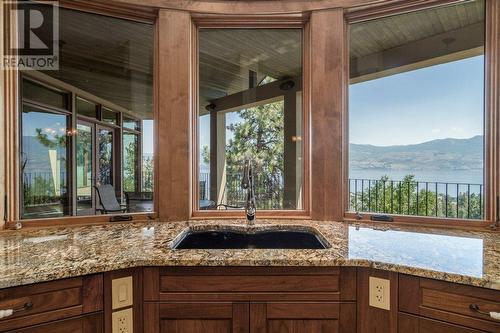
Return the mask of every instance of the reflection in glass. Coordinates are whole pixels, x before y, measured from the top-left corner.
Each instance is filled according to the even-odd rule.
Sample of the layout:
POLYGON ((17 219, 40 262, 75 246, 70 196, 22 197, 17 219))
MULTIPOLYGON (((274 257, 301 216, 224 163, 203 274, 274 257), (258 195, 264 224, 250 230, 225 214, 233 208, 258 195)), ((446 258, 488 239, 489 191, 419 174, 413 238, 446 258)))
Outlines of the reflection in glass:
POLYGON ((77 194, 77 215, 86 215, 94 213, 93 206, 93 184, 92 180, 93 170, 93 128, 90 126, 82 124, 77 124, 76 145, 76 152, 77 194))
POLYGON ((251 158, 254 164, 256 201, 257 209, 302 209, 302 93, 302 29, 200 29, 199 40, 199 143, 199 209, 237 209, 243 207, 245 194, 241 186, 241 167, 245 158, 251 158))
POLYGON ((56 217, 68 215, 67 170, 67 128, 68 116, 47 112, 24 105, 22 116, 22 145, 21 156, 22 192, 23 196, 22 205, 22 218, 56 217))
POLYGON ((98 129, 98 185, 113 184, 113 134, 112 130, 106 129, 98 129))
POLYGON ((23 98, 32 101, 46 105, 55 107, 61 109, 68 109, 68 94, 60 92, 37 83, 33 81, 27 80, 23 80, 22 89, 23 94, 23 98))
POLYGON ((138 172, 137 168, 138 154, 138 137, 136 134, 124 132, 123 135, 123 188, 125 192, 136 192, 137 188, 137 178, 138 172))
POLYGON ((115 112, 104 107, 103 107, 101 111, 102 122, 103 121, 114 125, 118 124, 117 123, 118 114, 115 112))
POLYGON ((76 110, 78 114, 91 118, 97 118, 97 105, 93 103, 77 97, 76 102, 76 110))

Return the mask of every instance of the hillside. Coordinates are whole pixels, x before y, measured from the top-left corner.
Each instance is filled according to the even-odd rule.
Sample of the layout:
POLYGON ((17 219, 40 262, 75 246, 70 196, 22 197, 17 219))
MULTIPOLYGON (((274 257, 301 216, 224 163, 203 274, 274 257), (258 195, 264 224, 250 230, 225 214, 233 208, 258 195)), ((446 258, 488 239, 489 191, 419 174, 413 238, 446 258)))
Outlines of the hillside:
POLYGON ((477 136, 467 139, 440 139, 412 145, 376 146, 364 144, 350 144, 350 168, 356 170, 380 169, 395 170, 412 170, 421 171, 444 170, 465 170, 482 169, 483 165, 483 136, 477 136))

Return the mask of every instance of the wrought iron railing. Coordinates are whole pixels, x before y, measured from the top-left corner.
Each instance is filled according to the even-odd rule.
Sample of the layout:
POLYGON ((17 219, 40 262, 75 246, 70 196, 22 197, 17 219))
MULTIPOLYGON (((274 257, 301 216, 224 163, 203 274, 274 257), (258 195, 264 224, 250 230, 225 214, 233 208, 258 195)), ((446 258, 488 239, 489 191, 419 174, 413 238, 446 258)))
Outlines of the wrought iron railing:
MULTIPOLYGON (((283 187, 268 183, 269 179, 261 175, 257 175, 254 181, 255 195, 258 209, 282 209, 283 205, 283 187)), ((225 188, 223 189, 225 197, 225 204, 232 206, 243 207, 245 200, 246 191, 241 186, 241 174, 226 174, 225 188)), ((210 199, 210 173, 199 173, 199 200, 206 200, 210 199)), ((279 185, 280 181, 277 182, 279 185)))
POLYGON ((376 180, 370 179, 349 179, 349 210, 355 212, 369 212, 421 216, 430 216, 446 218, 475 219, 482 219, 484 215, 484 188, 482 184, 431 182, 411 180, 395 181, 387 179, 376 180))
MULTIPOLYGON (((394 214, 420 216, 432 216, 442 218, 479 219, 484 218, 484 188, 483 184, 416 181, 417 180, 404 180, 398 181, 386 179, 375 180, 371 179, 349 179, 349 210, 355 212, 369 212, 385 214, 394 214)), ((256 186, 259 190, 257 194, 262 207, 269 209, 282 207, 282 191, 274 194, 267 190, 264 182, 257 181, 256 186)), ((241 189, 239 175, 228 175, 225 188, 228 204, 239 205, 244 199, 244 191, 241 189)), ((210 173, 200 173, 200 200, 210 199, 210 173)))

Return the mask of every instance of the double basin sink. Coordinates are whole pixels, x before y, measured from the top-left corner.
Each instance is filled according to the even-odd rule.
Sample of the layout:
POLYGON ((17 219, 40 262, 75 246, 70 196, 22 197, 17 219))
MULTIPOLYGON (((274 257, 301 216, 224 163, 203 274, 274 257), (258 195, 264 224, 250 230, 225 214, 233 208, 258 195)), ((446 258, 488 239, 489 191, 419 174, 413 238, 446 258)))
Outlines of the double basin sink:
POLYGON ((235 227, 228 226, 213 228, 207 226, 204 228, 188 228, 173 241, 172 246, 175 249, 325 249, 331 247, 328 243, 315 229, 303 226, 299 228, 295 227, 286 228, 260 227, 235 227))

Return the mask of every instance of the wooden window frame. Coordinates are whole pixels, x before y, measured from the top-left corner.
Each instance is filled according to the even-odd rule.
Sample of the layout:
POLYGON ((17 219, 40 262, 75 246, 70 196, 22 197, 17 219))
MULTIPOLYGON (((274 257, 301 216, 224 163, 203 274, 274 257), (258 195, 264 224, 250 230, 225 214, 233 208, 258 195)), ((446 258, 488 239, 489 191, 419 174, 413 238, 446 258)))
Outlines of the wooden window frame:
MULTIPOLYGON (((466 219, 385 214, 390 216, 394 219, 394 223, 403 224, 434 226, 453 228, 484 229, 496 228, 494 223, 498 223, 498 198, 500 194, 499 174, 499 137, 500 83, 500 4, 494 0, 485 0, 485 48, 484 57, 485 61, 484 74, 484 165, 483 169, 484 199, 484 219, 466 219)), ((435 0, 427 1, 419 0, 417 1, 402 1, 386 5, 370 5, 346 11, 345 17, 348 30, 350 24, 362 22, 410 12, 445 6, 462 2, 462 0, 435 0)), ((349 202, 348 177, 347 172, 343 181, 346 185, 343 198, 344 210, 344 220, 352 222, 356 221, 376 224, 380 222, 371 221, 371 216, 381 214, 372 212, 362 212, 361 218, 354 212, 349 211, 349 202)), ((347 134, 344 139, 344 148, 348 152, 349 146, 349 138, 347 134)), ((347 171, 349 164, 348 153, 347 153, 344 161, 347 171)), ((349 32, 346 34, 347 52, 349 52, 349 32)), ((346 101, 348 101, 348 93, 349 83, 346 81, 346 101)), ((344 124, 346 133, 348 129, 348 121, 344 124)), ((349 111, 347 107, 344 111, 347 118, 349 111)))
MULTIPOLYGON (((54 85, 33 73, 28 72, 22 73, 18 70, 10 70, 3 76, 6 80, 5 91, 9 95, 9 100, 4 102, 4 106, 9 106, 15 111, 5 118, 5 126, 13 129, 5 132, 7 154, 9 158, 5 158, 5 173, 6 197, 6 206, 2 217, 5 221, 0 222, 0 228, 16 228, 19 223, 24 227, 44 227, 62 225, 69 225, 74 226, 79 225, 108 223, 111 217, 119 214, 79 216, 69 216, 31 219, 21 219, 20 210, 21 181, 19 177, 19 147, 20 123, 19 114, 22 110, 22 102, 20 85, 24 76, 40 84, 63 91, 68 90, 63 86, 54 85)), ((157 74, 158 62, 157 48, 158 32, 158 10, 153 7, 138 5, 97 3, 75 0, 63 0, 59 2, 59 7, 78 11, 147 24, 151 25, 154 34, 153 77, 153 114, 155 133, 154 142, 157 137, 156 124, 158 117, 158 104, 156 99, 158 80, 157 74)), ((101 124, 114 129, 117 142, 121 140, 120 126, 100 121, 100 119, 92 119, 76 114, 74 109, 76 95, 100 105, 104 105, 111 110, 121 112, 120 108, 108 103, 102 103, 101 99, 76 89, 70 93, 69 103, 71 124, 76 124, 76 119, 89 120, 97 125, 101 124)), ((158 208, 157 191, 153 193, 154 207, 152 212, 127 213, 135 221, 157 217, 158 208)), ((4 25, 8 28, 6 32, 6 41, 16 37, 17 31, 13 22, 5 22, 4 25)), ((74 183, 74 175, 68 179, 69 184, 74 183)), ((153 168, 157 171, 157 159, 155 159, 153 168)), ((74 150, 74 140, 72 140, 70 151, 74 150)), ((72 156, 68 164, 72 166, 74 157, 72 156)), ((154 183, 157 184, 157 176, 155 171, 154 183)), ((71 207, 75 204, 71 194, 70 195, 72 202, 71 207)), ((157 148, 155 143, 154 151, 156 156, 157 148)), ((128 117, 135 118, 134 116, 127 113, 128 117)), ((118 149, 121 153, 121 141, 118 149)))
POLYGON ((199 146, 198 142, 199 134, 198 120, 199 110, 199 74, 198 49, 199 30, 212 28, 223 29, 239 28, 248 29, 284 29, 288 28, 302 29, 302 119, 303 143, 302 148, 303 160, 302 181, 303 189, 302 202, 303 208, 295 210, 257 210, 257 218, 290 219, 311 219, 310 186, 310 125, 310 104, 309 83, 307 79, 309 75, 309 66, 310 58, 308 54, 310 40, 309 31, 309 15, 300 14, 266 15, 227 15, 191 14, 192 26, 192 70, 191 123, 191 157, 192 165, 190 198, 191 206, 191 219, 245 219, 245 210, 199 210, 199 146))

